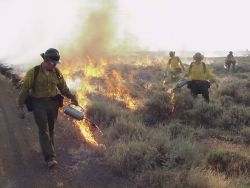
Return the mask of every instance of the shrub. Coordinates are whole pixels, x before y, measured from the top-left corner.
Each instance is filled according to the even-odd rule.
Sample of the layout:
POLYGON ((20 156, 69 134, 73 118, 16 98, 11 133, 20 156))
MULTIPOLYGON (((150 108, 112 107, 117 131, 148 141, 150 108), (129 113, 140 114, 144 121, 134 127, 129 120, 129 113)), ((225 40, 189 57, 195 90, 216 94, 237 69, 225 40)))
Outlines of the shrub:
POLYGON ((217 103, 207 103, 203 100, 202 99, 200 100, 197 99, 194 103, 194 108, 183 113, 183 119, 184 119, 188 122, 193 123, 194 126, 198 127, 202 126, 203 127, 210 128, 214 128, 218 126, 218 120, 223 112, 223 108, 217 103))
POLYGON ((175 174, 172 172, 167 171, 162 169, 157 169, 153 171, 147 171, 142 173, 137 176, 135 180, 137 188, 170 188, 174 186, 175 182, 175 174))
POLYGON ((246 145, 250 145, 250 127, 243 127, 240 131, 241 136, 243 141, 246 145))
POLYGON ((93 101, 93 102, 92 106, 89 107, 87 113, 88 117, 91 117, 92 120, 98 124, 104 125, 105 126, 109 126, 113 123, 115 122, 116 118, 123 117, 125 118, 130 116, 131 115, 129 111, 119 106, 115 103, 113 103, 107 99, 102 97, 96 97, 93 101))
POLYGON ((175 112, 179 114, 180 114, 184 111, 192 109, 194 104, 193 105, 194 101, 194 100, 189 90, 188 90, 184 88, 180 91, 182 92, 176 92, 175 99, 176 97, 175 101, 176 99, 175 106, 175 112))
POLYGON ((182 166, 184 165, 185 167, 189 168, 193 165, 195 165, 199 164, 201 157, 197 148, 197 146, 189 141, 179 137, 171 142, 168 153, 165 158, 164 166, 165 168, 170 169, 174 168, 178 166, 182 166))
POLYGON ((157 165, 156 162, 159 157, 159 155, 156 149, 148 144, 148 143, 140 141, 133 141, 129 143, 120 142, 116 143, 107 150, 105 155, 107 160, 110 164, 112 166, 117 170, 123 174, 126 175, 130 172, 141 172, 144 170, 152 169, 157 165))
POLYGON ((154 124, 159 122, 163 122, 165 119, 166 121, 169 116, 169 99, 166 93, 167 92, 159 92, 152 94, 149 99, 145 102, 144 107, 141 111, 143 117, 142 118, 149 124, 154 124))
POLYGON ((222 83, 219 89, 219 92, 220 96, 225 96, 223 95, 234 97, 232 98, 237 97, 238 97, 239 92, 238 94, 240 88, 241 82, 233 80, 229 80, 227 84, 227 82, 222 83))
POLYGON ((218 124, 224 128, 225 129, 230 129, 234 128, 238 129, 243 126, 250 126, 250 118, 249 113, 250 115, 250 109, 249 107, 239 106, 232 106, 234 107, 224 109, 224 110, 221 116, 218 120, 218 124))
POLYGON ((234 99, 230 96, 224 95, 226 96, 221 96, 220 99, 221 105, 224 107, 231 107, 233 105, 234 101, 234 99))
POLYGON ((245 174, 249 175, 250 173, 250 158, 242 156, 234 152, 224 151, 215 151, 209 153, 206 160, 206 164, 207 168, 209 168, 217 172, 225 173, 228 176, 236 175, 237 176, 241 174, 245 174))
POLYGON ((168 132, 163 129, 165 128, 158 128, 160 129, 150 131, 149 133, 150 137, 148 138, 148 142, 151 146, 157 150, 158 154, 158 158, 156 158, 156 162, 158 166, 162 166, 165 161, 166 156, 169 150, 169 148, 171 143, 167 133, 168 132))
POLYGON ((120 117, 116 119, 109 128, 107 132, 107 138, 109 138, 111 142, 116 141, 120 139, 126 142, 140 140, 144 139, 147 131, 145 126, 143 123, 136 119, 127 119, 124 117, 120 117))
POLYGON ((175 139, 179 137, 186 138, 192 137, 193 132, 194 134, 194 129, 190 127, 187 127, 187 126, 180 123, 181 122, 174 121, 172 122, 168 125, 168 132, 171 140, 175 139))

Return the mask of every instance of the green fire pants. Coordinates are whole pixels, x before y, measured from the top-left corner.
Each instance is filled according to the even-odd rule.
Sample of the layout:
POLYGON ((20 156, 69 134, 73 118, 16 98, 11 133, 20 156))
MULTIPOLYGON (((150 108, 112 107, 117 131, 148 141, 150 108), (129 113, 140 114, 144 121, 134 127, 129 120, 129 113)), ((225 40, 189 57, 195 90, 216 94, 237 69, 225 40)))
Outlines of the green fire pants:
POLYGON ((210 83, 208 81, 204 80, 193 80, 188 82, 188 86, 187 86, 191 91, 192 94, 194 98, 196 98, 198 94, 202 94, 202 95, 205 100, 205 101, 209 103, 209 92, 208 88, 210 87, 210 83))
POLYGON ((32 102, 33 114, 37 125, 39 130, 39 139, 41 147, 44 157, 45 161, 49 161, 50 160, 55 159, 56 156, 54 146, 54 125, 58 115, 59 101, 57 100, 53 100, 53 98, 42 98, 40 99, 33 99, 32 102))

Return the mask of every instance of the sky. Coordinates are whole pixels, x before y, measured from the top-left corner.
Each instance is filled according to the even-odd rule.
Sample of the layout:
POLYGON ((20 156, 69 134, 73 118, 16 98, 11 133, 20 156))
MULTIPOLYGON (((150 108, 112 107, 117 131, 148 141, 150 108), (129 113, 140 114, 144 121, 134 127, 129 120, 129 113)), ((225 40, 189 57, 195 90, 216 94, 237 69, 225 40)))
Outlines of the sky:
POLYGON ((0 21, 1 25, 0 34, 0 59, 5 58, 22 62, 28 61, 33 58, 50 47, 58 47, 70 45, 71 40, 77 35, 85 21, 86 16, 94 9, 102 6, 105 2, 114 3, 116 8, 111 10, 115 25, 116 40, 123 40, 131 37, 141 49, 158 50, 194 50, 198 51, 233 50, 243 50, 250 49, 250 1, 248 0, 90 0, 5 0, 0 0, 0 21))
POLYGON ((125 31, 138 37, 138 39, 142 45, 149 46, 153 49, 166 49, 189 50, 241 50, 250 49, 250 0, 153 0, 125 0, 127 1, 120 0, 121 23, 125 23, 123 27, 125 31))

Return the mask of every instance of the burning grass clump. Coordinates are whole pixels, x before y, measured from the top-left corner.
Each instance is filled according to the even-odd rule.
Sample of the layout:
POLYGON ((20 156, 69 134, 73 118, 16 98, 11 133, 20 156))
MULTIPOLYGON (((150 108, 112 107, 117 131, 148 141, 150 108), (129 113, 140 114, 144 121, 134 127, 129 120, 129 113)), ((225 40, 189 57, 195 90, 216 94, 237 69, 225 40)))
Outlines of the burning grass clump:
POLYGON ((250 158, 245 156, 243 156, 235 152, 223 151, 214 151, 209 153, 206 160, 206 164, 207 168, 217 172, 223 173, 227 176, 231 176, 248 175, 249 177, 250 173, 250 158))

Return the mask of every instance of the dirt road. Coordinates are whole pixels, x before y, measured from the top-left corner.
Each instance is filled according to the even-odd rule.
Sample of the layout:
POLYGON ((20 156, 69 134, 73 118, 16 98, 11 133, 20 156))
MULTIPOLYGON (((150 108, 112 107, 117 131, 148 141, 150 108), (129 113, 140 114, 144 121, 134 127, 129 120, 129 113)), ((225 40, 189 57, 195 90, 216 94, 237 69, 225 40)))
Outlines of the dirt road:
POLYGON ((58 187, 63 188, 99 188, 103 187, 108 188, 133 187, 127 180, 120 177, 112 171, 110 167, 103 162, 101 155, 93 151, 93 148, 85 144, 72 133, 70 135, 69 127, 65 127, 60 119, 57 125, 55 142, 59 165, 56 169, 50 170, 48 169, 43 161, 38 140, 38 132, 31 113, 23 120, 18 118, 16 112, 16 102, 17 92, 8 81, 0 74, 0 188, 54 188, 58 187))

